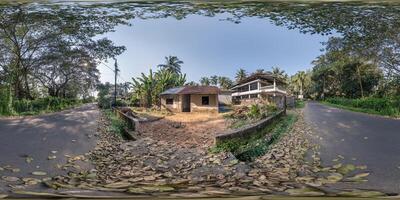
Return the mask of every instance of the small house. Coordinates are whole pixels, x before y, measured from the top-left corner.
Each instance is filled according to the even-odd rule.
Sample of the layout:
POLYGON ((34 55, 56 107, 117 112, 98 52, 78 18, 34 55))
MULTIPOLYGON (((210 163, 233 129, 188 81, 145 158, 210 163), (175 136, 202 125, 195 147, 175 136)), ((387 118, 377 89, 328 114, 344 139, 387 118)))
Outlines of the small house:
POLYGON ((160 94, 161 102, 161 107, 172 112, 218 112, 218 108, 219 104, 218 97, 220 90, 218 87, 212 86, 181 86, 183 87, 172 88, 165 91, 160 94))

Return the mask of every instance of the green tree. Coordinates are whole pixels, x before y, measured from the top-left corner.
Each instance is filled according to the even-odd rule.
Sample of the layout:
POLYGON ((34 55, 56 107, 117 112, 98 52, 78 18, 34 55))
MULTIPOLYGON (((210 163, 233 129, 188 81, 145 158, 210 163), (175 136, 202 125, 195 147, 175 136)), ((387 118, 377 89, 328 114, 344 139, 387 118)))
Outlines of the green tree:
POLYGON ((160 64, 157 66, 161 69, 164 69, 171 72, 172 73, 177 74, 181 74, 181 66, 183 63, 183 61, 179 60, 178 57, 174 56, 167 56, 169 57, 165 57, 165 62, 164 64, 160 64))
POLYGON ((218 80, 219 84, 222 89, 230 89, 233 85, 233 81, 227 77, 219 77, 218 80))
POLYGON ((247 77, 247 72, 242 68, 240 68, 237 72, 235 78, 237 83, 238 82, 239 82, 243 80, 247 77))
POLYGON ((211 85, 218 85, 218 76, 215 75, 210 77, 210 81, 211 85))
POLYGON ((209 86, 210 84, 210 79, 207 77, 201 77, 200 82, 201 85, 204 86, 209 86))

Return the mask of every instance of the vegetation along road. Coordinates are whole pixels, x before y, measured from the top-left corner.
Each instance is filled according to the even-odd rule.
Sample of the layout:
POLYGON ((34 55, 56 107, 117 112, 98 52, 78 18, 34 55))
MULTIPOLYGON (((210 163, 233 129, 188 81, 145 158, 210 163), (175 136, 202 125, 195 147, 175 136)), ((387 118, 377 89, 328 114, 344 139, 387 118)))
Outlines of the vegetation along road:
MULTIPOLYGON (((347 111, 330 107, 314 102, 309 102, 305 108, 305 120, 310 124, 314 126, 317 135, 316 140, 320 147, 321 159, 323 165, 332 165, 340 163, 346 164, 348 163, 356 165, 366 165, 369 174, 367 182, 359 183, 358 187, 365 189, 377 189, 387 192, 400 193, 400 159, 399 155, 400 149, 400 120, 347 111)), ((335 187, 346 188, 346 183, 336 184, 335 187)))
MULTIPOLYGON (((30 177, 39 178, 50 177, 58 174, 62 174, 62 170, 58 169, 57 165, 66 163, 67 159, 86 153, 94 147, 96 143, 95 131, 97 126, 96 122, 99 112, 95 104, 87 104, 78 108, 56 113, 29 117, 7 118, 0 118, 0 166, 2 169, 2 179, 13 179, 13 177, 30 177), (37 173, 36 175, 31 173, 37 173)), ((7 188, 2 184, 8 184, 0 179, 0 190, 7 188)), ((85 167, 86 163, 82 162, 82 167, 85 167)))

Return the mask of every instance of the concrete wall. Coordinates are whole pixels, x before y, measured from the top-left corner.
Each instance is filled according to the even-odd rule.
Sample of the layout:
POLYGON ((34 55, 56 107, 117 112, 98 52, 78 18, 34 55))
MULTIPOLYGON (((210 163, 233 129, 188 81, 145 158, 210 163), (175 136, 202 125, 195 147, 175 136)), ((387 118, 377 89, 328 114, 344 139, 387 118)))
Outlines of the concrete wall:
POLYGON ((220 104, 231 105, 232 105, 232 98, 231 93, 223 93, 218 95, 218 99, 220 104))
POLYGON ((283 110, 272 116, 266 117, 268 118, 263 119, 256 123, 251 125, 245 126, 241 128, 232 130, 228 130, 222 133, 216 134, 215 140, 215 144, 218 145, 228 140, 229 140, 237 138, 248 138, 257 133, 265 129, 275 120, 286 114, 286 110, 283 110))
POLYGON ((182 107, 181 100, 182 99, 180 95, 162 95, 161 98, 161 108, 173 112, 180 112, 182 111, 182 107), (173 98, 173 103, 172 105, 166 104, 166 99, 168 99, 169 98, 173 98))
POLYGON ((218 95, 214 94, 203 95, 193 94, 191 96, 191 112, 218 112, 218 95), (209 96, 209 105, 202 105, 202 97, 205 96, 209 96))

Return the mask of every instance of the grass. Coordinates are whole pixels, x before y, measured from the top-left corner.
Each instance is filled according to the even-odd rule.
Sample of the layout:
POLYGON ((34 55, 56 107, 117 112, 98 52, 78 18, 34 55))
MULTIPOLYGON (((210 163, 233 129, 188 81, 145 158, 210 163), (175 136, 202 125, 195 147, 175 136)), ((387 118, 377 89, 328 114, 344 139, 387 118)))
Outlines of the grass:
POLYGON ((302 100, 296 100, 295 103, 295 108, 300 109, 305 107, 305 105, 306 101, 302 100))
POLYGON ((35 115, 54 112, 60 111, 71 108, 81 105, 91 101, 85 101, 77 99, 68 99, 51 97, 42 98, 33 100, 25 100, 27 99, 19 100, 15 100, 10 103, 0 100, 0 116, 20 116, 35 115))
POLYGON ((358 99, 354 99, 340 98, 336 97, 334 98, 329 98, 321 102, 323 104, 347 110, 371 114, 392 117, 400 117, 400 99, 378 98, 374 98, 370 97, 358 99))
POLYGON ((268 150, 269 146, 273 144, 278 141, 285 133, 289 131, 297 119, 297 115, 293 114, 288 114, 273 122, 271 125, 247 138, 237 138, 229 140, 214 147, 209 150, 214 153, 221 152, 232 152, 239 160, 246 161, 250 161, 256 158, 265 154, 268 150), (267 139, 266 134, 271 135, 271 139, 267 139))
POLYGON ((106 130, 115 134, 119 137, 125 140, 129 138, 126 137, 126 131, 128 127, 128 124, 117 116, 115 114, 111 109, 105 109, 107 110, 103 110, 103 112, 107 118, 110 122, 110 126, 108 126, 108 130, 106 130))

